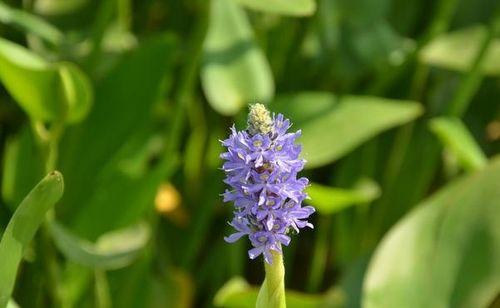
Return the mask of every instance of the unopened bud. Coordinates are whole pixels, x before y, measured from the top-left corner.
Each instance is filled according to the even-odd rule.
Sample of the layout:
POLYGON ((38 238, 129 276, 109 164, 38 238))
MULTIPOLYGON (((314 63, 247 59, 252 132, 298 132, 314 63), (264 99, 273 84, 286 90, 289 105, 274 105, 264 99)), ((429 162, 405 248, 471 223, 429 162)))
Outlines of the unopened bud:
POLYGON ((250 105, 250 109, 247 122, 248 126, 248 131, 251 135, 262 134, 266 134, 272 131, 273 122, 269 110, 262 104, 257 103, 257 104, 250 105))

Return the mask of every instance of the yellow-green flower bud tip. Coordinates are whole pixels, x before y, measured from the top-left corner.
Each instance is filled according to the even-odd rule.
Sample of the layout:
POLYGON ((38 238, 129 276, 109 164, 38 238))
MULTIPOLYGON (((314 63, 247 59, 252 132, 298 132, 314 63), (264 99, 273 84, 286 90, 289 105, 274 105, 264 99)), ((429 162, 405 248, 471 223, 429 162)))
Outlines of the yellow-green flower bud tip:
POLYGON ((250 105, 250 112, 249 110, 247 125, 248 123, 248 131, 251 135, 262 134, 266 134, 272 131, 273 123, 269 110, 262 104, 257 103, 250 105))

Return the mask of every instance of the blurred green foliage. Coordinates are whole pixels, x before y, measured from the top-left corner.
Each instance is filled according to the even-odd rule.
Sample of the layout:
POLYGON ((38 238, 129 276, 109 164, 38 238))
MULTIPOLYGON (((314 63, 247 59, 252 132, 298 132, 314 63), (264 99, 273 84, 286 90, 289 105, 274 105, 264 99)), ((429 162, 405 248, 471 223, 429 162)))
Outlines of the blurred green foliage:
POLYGON ((284 252, 288 307, 498 307, 500 300, 500 177, 499 157, 500 141, 500 5, 496 0, 183 0, 3 0, 0 5, 0 151, 2 158, 0 212, 0 307, 254 307, 263 274, 262 262, 247 259, 248 242, 229 245, 222 240, 230 231, 231 205, 222 205, 221 141, 232 124, 244 129, 248 103, 261 102, 289 117, 302 134, 303 156, 309 161, 303 174, 311 180, 309 203, 317 208, 313 231, 302 232, 284 252))

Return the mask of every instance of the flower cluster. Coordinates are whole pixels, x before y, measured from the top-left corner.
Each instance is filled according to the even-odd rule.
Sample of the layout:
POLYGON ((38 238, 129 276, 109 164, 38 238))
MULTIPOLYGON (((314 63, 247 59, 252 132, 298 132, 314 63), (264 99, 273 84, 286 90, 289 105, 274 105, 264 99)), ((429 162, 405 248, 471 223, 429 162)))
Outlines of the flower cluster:
POLYGON ((297 173, 302 170, 305 161, 299 158, 302 146, 295 144, 296 138, 300 136, 300 131, 293 133, 287 132, 291 125, 289 120, 280 114, 271 116, 266 108, 260 104, 251 105, 247 130, 237 132, 233 125, 229 138, 221 142, 228 150, 220 156, 225 161, 222 168, 226 175, 225 183, 231 187, 223 194, 225 202, 234 202, 235 210, 233 219, 230 224, 237 232, 224 239, 228 242, 234 242, 244 236, 248 236, 254 248, 249 250, 249 256, 252 260, 262 253, 267 263, 272 263, 271 249, 281 253, 281 245, 288 245, 290 241, 289 233, 294 231, 298 233, 300 228, 313 227, 306 219, 316 210, 310 206, 301 207, 302 201, 308 197, 304 191, 309 182, 305 177, 297 178, 297 173))

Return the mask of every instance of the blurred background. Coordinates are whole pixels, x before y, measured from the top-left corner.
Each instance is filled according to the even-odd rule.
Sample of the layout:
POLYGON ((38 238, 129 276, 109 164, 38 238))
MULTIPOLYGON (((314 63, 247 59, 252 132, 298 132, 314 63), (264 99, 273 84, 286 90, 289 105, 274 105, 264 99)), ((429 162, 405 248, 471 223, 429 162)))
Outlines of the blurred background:
MULTIPOLYGON (((222 238, 230 233, 231 204, 222 204, 221 144, 233 123, 244 130, 248 103, 262 102, 273 112, 283 112, 304 133, 300 139, 307 164, 302 174, 311 180, 309 204, 317 207, 312 219, 315 228, 294 236, 285 253, 287 299, 289 307, 500 307, 500 159, 494 159, 500 148, 500 2, 493 0, 115 0, 5 0, 0 2, 0 130, 1 180, 0 235, 6 228, 20 202, 48 172, 57 169, 64 175, 64 195, 47 217, 33 241, 25 247, 9 306, 32 307, 252 307, 264 275, 262 259, 248 260, 248 240, 229 245, 222 238)), ((15 267, 8 252, 0 250, 0 261, 6 269, 15 267)), ((0 267, 0 279, 7 280, 7 272, 0 267)), ((31 226, 26 222, 15 225, 21 230, 31 226)))

